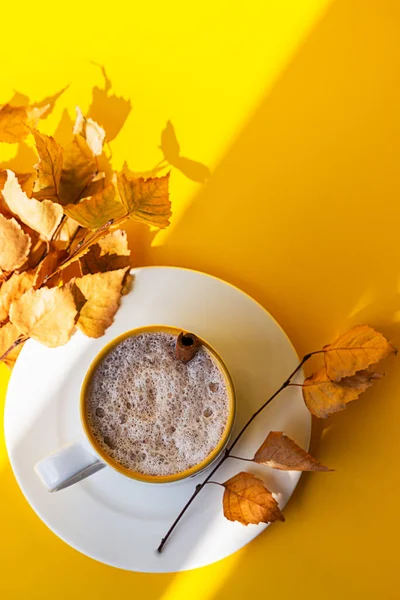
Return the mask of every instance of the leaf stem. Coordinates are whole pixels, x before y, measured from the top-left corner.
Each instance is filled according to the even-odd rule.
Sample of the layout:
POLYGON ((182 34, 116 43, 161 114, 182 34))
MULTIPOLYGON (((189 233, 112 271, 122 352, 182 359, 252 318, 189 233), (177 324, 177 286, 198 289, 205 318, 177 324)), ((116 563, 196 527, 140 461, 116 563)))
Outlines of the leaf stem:
MULTIPOLYGON (((282 391, 289 386, 291 380, 308 360, 314 355, 323 352, 323 350, 319 350, 305 355, 297 366, 276 392, 271 395, 264 403, 250 418, 243 427, 229 446, 225 450, 223 454, 216 463, 214 467, 203 482, 197 485, 192 495, 188 500, 169 529, 166 534, 162 539, 157 549, 157 553, 161 553, 167 541, 184 514, 197 496, 207 483, 216 483, 209 480, 219 468, 227 459, 231 457, 230 452, 237 443, 249 426, 263 409, 282 391)), ((250 459, 241 459, 245 461, 250 459)), ((238 457, 232 457, 233 458, 240 458, 238 457)))
POLYGON ((0 362, 4 360, 10 352, 14 349, 19 345, 23 343, 28 339, 26 336, 20 335, 6 351, 0 357, 0 362))
POLYGON ((229 458, 231 458, 243 461, 249 462, 253 462, 253 459, 246 458, 233 455, 232 456, 230 453, 229 458))

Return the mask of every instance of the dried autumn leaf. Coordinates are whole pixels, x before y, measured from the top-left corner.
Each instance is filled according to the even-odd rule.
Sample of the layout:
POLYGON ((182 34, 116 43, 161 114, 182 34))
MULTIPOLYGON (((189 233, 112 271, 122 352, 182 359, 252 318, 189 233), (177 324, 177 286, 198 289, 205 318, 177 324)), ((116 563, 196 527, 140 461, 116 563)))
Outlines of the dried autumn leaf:
POLYGON ((49 278, 56 271, 58 266, 68 255, 66 251, 55 248, 51 248, 47 255, 45 257, 40 263, 36 271, 33 285, 36 290, 44 284, 48 287, 54 287, 58 282, 58 278, 49 278))
MULTIPOLYGON (((31 197, 34 183, 36 178, 36 173, 15 173, 22 190, 26 193, 28 197, 31 197)), ((7 205, 1 193, 0 194, 0 213, 8 218, 12 216, 12 212, 7 205)), ((2 190, 7 180, 8 175, 6 170, 0 170, 0 190, 2 190)))
POLYGON ((14 106, 7 104, 0 108, 0 142, 12 143, 19 142, 25 139, 30 132, 31 128, 35 128, 40 118, 42 118, 48 113, 49 107, 48 105, 42 107, 14 106))
MULTIPOLYGON (((31 197, 35 180, 36 180, 36 173, 30 172, 25 173, 15 173, 22 190, 30 197, 31 197)), ((5 176, 4 183, 5 183, 7 176, 6 170, 4 172, 5 176)))
POLYGON ((367 325, 362 325, 354 327, 344 334, 339 337, 335 342, 323 348, 326 368, 328 377, 333 381, 339 381, 345 377, 351 376, 359 371, 367 369, 371 365, 376 364, 393 352, 396 352, 395 348, 389 343, 383 335, 367 325))
POLYGON ((132 273, 127 272, 123 281, 121 292, 122 295, 126 295, 132 290, 134 279, 134 275, 130 274, 132 273))
POLYGON ((47 199, 59 202, 59 188, 62 170, 63 160, 63 149, 52 137, 42 134, 37 131, 33 131, 37 150, 39 157, 39 163, 37 167, 37 178, 35 183, 33 192, 36 199, 41 200, 47 199))
POLYGON ((95 176, 91 183, 89 183, 85 190, 85 197, 92 196, 99 193, 103 191, 108 183, 105 172, 99 171, 95 176))
POLYGON ((18 222, 13 218, 7 219, 2 215, 0 213, 0 269, 7 271, 12 271, 22 266, 22 264, 26 261, 31 245, 31 240, 29 235, 24 232, 18 222))
POLYGON ((30 337, 49 347, 55 347, 63 345, 68 342, 75 324, 75 319, 77 312, 71 290, 66 285, 65 287, 43 288, 36 290, 32 289, 28 291, 16 301, 12 303, 10 310, 10 320, 23 335, 30 337))
POLYGON ((171 206, 168 189, 169 174, 162 177, 145 179, 141 178, 128 178, 124 172, 117 175, 117 184, 119 195, 128 215, 131 219, 143 222, 163 229, 169 225, 169 219, 171 215, 171 206))
POLYGON ((271 431, 263 443, 254 455, 253 461, 260 464, 263 464, 272 468, 282 470, 305 471, 328 471, 332 470, 323 465, 298 445, 289 437, 285 435, 281 432, 271 431))
POLYGON ((17 341, 20 337, 20 333, 16 327, 11 323, 9 322, 0 327, 0 361, 4 362, 7 366, 11 368, 15 363, 17 357, 22 348, 23 343, 13 346, 17 341))
POLYGON ((99 156, 102 154, 105 137, 105 130, 101 127, 91 118, 85 118, 79 107, 76 107, 76 112, 77 114, 75 123, 73 133, 82 135, 86 140, 88 145, 94 156, 99 156))
POLYGON ((280 510, 278 505, 271 492, 267 489, 262 481, 250 473, 241 472, 230 479, 223 484, 225 488, 223 499, 223 509, 225 517, 229 520, 234 521, 238 521, 244 525, 253 524, 257 524, 261 522, 267 523, 279 520, 284 521, 284 517, 280 510))
POLYGON ((81 135, 74 136, 73 141, 64 148, 63 166, 59 190, 59 196, 61 204, 65 205, 74 203, 87 195, 87 189, 90 184, 97 173, 97 165, 96 160, 88 146, 86 141, 81 135))
POLYGON ((75 262, 83 256, 90 250, 91 246, 99 241, 107 232, 112 222, 107 222, 100 228, 94 232, 88 232, 92 235, 87 235, 87 230, 82 228, 83 235, 78 244, 75 248, 70 257, 59 266, 59 270, 63 271, 68 268, 75 262))
POLYGON ((32 287, 35 279, 35 274, 30 271, 24 271, 21 273, 13 273, 9 279, 3 283, 0 289, 0 322, 7 319, 12 302, 20 298, 26 291, 32 287))
POLYGON ((75 236, 77 231, 79 227, 78 223, 72 219, 67 216, 63 221, 60 229, 56 237, 57 241, 62 242, 66 242, 67 246, 75 236))
POLYGON ((111 219, 115 220, 126 215, 126 211, 120 200, 113 184, 111 183, 100 192, 83 200, 77 204, 69 204, 64 207, 64 212, 82 226, 94 230, 99 228, 111 219))
POLYGON ((121 269, 103 273, 89 274, 75 280, 72 285, 77 287, 86 300, 86 302, 80 311, 77 325, 85 335, 96 338, 102 336, 107 328, 111 325, 120 304, 122 285, 127 269, 121 269))
POLYGON ((359 395, 372 385, 375 380, 381 378, 381 374, 363 370, 352 376, 343 378, 340 382, 335 382, 330 380, 325 366, 318 371, 304 381, 302 390, 305 403, 310 412, 317 417, 321 418, 325 418, 336 412, 345 409, 348 402, 358 399, 359 395))
POLYGON ((95 244, 90 248, 89 252, 84 255, 80 260, 81 271, 83 275, 92 273, 109 271, 128 267, 130 263, 130 252, 128 245, 126 232, 120 230, 116 230, 103 237, 95 244))
POLYGON ((60 205, 48 200, 39 201, 33 198, 29 198, 22 190, 15 174, 11 171, 7 169, 7 178, 2 191, 4 199, 13 214, 17 215, 20 220, 31 228, 39 233, 45 240, 50 240, 62 217, 63 211, 60 205))

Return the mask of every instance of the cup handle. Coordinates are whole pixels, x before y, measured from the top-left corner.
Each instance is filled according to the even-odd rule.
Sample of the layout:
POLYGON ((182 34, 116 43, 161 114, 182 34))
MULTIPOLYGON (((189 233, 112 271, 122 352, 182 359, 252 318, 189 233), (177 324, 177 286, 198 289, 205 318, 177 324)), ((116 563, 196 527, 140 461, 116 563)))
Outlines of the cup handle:
POLYGON ((70 486, 95 473, 107 465, 93 451, 83 435, 79 439, 62 447, 53 453, 42 459, 35 465, 34 470, 42 482, 49 492, 55 492, 70 486))

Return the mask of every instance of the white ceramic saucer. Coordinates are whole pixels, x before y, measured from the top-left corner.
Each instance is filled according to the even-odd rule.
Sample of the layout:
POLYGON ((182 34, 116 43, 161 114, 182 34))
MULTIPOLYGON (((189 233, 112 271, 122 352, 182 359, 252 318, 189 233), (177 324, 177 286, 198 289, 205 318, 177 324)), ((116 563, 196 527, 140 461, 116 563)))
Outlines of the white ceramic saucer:
MULTIPOLYGON (((157 546, 197 483, 208 473, 170 486, 144 484, 130 480, 108 468, 65 490, 51 494, 45 490, 33 470, 34 464, 47 454, 80 435, 82 430, 79 417, 79 392, 86 371, 93 358, 106 343, 126 330, 149 324, 168 324, 194 332, 208 341, 220 353, 234 380, 238 403, 236 431, 270 394, 278 388, 299 361, 289 339, 272 317, 249 296, 225 282, 201 273, 177 268, 152 267, 134 270, 135 280, 133 291, 123 299, 114 323, 102 338, 94 340, 76 332, 67 345, 56 349, 49 349, 33 341, 27 341, 14 368, 8 390, 5 415, 5 431, 8 453, 17 480, 30 505, 53 532, 77 550, 101 562, 124 569, 146 572, 163 572, 180 571, 208 565, 233 553, 263 531, 266 525, 243 525, 227 521, 222 514, 222 488, 207 485, 191 506, 160 555, 156 553, 157 546)), ((238 455, 250 457, 271 429, 284 431, 306 449, 309 445, 310 416, 302 400, 300 387, 286 390, 257 418, 235 451, 238 455)), ((278 471, 231 459, 213 477, 222 482, 242 470, 249 470, 263 478, 283 509, 299 480, 299 473, 278 471)))

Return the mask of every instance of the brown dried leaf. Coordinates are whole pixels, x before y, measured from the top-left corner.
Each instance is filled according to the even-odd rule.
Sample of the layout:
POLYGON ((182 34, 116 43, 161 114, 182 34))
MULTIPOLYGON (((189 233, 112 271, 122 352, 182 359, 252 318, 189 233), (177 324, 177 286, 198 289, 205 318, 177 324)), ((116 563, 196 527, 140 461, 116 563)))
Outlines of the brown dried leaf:
POLYGON ((282 432, 271 431, 263 443, 255 454, 253 461, 268 466, 272 468, 281 470, 304 471, 328 471, 332 470, 323 465, 282 432))
POLYGON ((367 325, 362 325, 354 327, 344 334, 339 337, 335 342, 323 348, 326 368, 328 377, 333 381, 340 381, 342 378, 351 376, 359 371, 367 369, 371 365, 376 364, 393 352, 396 352, 395 348, 389 343, 383 335, 367 325))
POLYGON ((15 174, 11 171, 7 169, 7 179, 4 185, 2 193, 5 201, 12 213, 18 216, 21 221, 39 233, 45 240, 50 240, 62 217, 63 211, 61 206, 49 200, 39 201, 33 198, 29 198, 22 190, 17 179, 15 174))
POLYGON ((7 319, 12 302, 20 298, 26 291, 32 287, 35 279, 35 273, 29 271, 25 271, 21 273, 13 273, 9 279, 3 283, 0 289, 0 322, 1 322, 7 319))
POLYGON ((96 338, 102 336, 107 328, 111 325, 120 304, 121 292, 122 285, 127 269, 121 269, 113 271, 102 273, 89 274, 75 280, 72 284, 76 286, 83 295, 86 301, 79 314, 77 325, 85 335, 96 338))
POLYGON ((40 118, 43 118, 48 113, 49 107, 48 105, 41 107, 17 106, 13 106, 6 104, 0 108, 0 142, 13 143, 22 141, 27 137, 31 130, 31 128, 35 128, 40 118))
POLYGON ((82 135, 86 140, 88 145, 94 156, 99 156, 102 154, 105 137, 105 130, 101 127, 91 118, 85 118, 79 107, 76 107, 76 112, 77 114, 75 123, 73 133, 82 135))
POLYGON ((36 199, 41 200, 47 199, 59 202, 59 188, 62 170, 63 160, 63 149, 52 137, 42 134, 37 131, 33 131, 37 150, 39 157, 39 163, 37 167, 37 172, 38 176, 35 183, 33 192, 36 199))
POLYGON ((171 215, 171 206, 168 189, 169 174, 162 177, 145 179, 141 178, 128 178, 124 172, 117 175, 117 184, 119 195, 128 215, 131 219, 143 222, 163 229, 169 225, 169 219, 171 215))
POLYGON ((86 187, 85 192, 85 197, 89 197, 99 193, 103 191, 108 183, 105 172, 99 171, 95 176, 92 182, 86 187))
POLYGON ((375 380, 381 378, 381 374, 363 370, 350 377, 345 377, 339 382, 330 381, 325 366, 311 376, 306 379, 303 385, 303 396, 307 407, 312 414, 320 418, 325 418, 336 412, 345 409, 348 402, 358 399, 359 395, 372 385, 375 380))
POLYGON ((59 269, 64 270, 66 269, 89 251, 91 247, 99 241, 109 231, 110 223, 111 222, 107 222, 102 228, 100 228, 94 232, 89 231, 89 236, 86 229, 82 229, 83 235, 77 245, 68 259, 60 265, 59 269))
POLYGON ((47 278, 53 274, 54 274, 58 266, 68 255, 66 251, 55 248, 51 248, 45 257, 40 263, 36 271, 34 282, 34 288, 37 289, 44 284, 50 288, 58 284, 59 279, 55 277, 47 278))
MULTIPOLYGON (((33 187, 36 180, 37 174, 33 172, 28 172, 26 173, 15 173, 22 190, 26 193, 28 197, 32 197, 33 187)), ((4 171, 5 175, 4 183, 6 181, 7 175, 6 171, 4 171)))
POLYGON ((12 271, 22 266, 27 259, 31 246, 31 240, 29 235, 24 232, 18 222, 13 218, 7 219, 2 215, 0 213, 0 269, 7 271, 12 271))
POLYGON ((80 260, 81 271, 83 275, 92 273, 109 271, 124 268, 130 266, 130 249, 129 251, 126 232, 122 230, 116 230, 102 238, 90 248, 89 252, 84 255, 80 260))
POLYGON ((61 204, 65 205, 74 203, 87 195, 87 189, 90 184, 97 173, 97 165, 96 160, 83 137, 79 135, 75 136, 73 141, 64 148, 63 166, 59 190, 59 196, 61 204))
POLYGON ((75 318, 77 313, 73 296, 71 291, 66 285, 65 287, 43 288, 36 290, 32 289, 28 291, 16 301, 12 303, 10 310, 10 320, 23 335, 30 337, 49 347, 55 347, 63 345, 68 342, 75 324, 75 318))
POLYGON ((64 207, 64 212, 82 226, 94 230, 99 228, 111 219, 117 219, 126 215, 126 211, 120 200, 113 184, 111 183, 100 192, 83 200, 77 204, 69 204, 64 207))
POLYGON ((250 473, 245 472, 241 472, 230 479, 223 484, 225 488, 223 499, 223 509, 225 517, 232 521, 238 521, 244 525, 253 524, 257 524, 261 522, 267 523, 279 520, 284 521, 284 517, 280 510, 278 505, 271 492, 267 489, 262 481, 250 473))
POLYGON ((12 350, 7 352, 18 339, 20 337, 20 333, 16 327, 11 323, 9 322, 0 327, 0 360, 6 364, 10 368, 14 365, 18 355, 22 348, 22 343, 15 346, 12 350))

